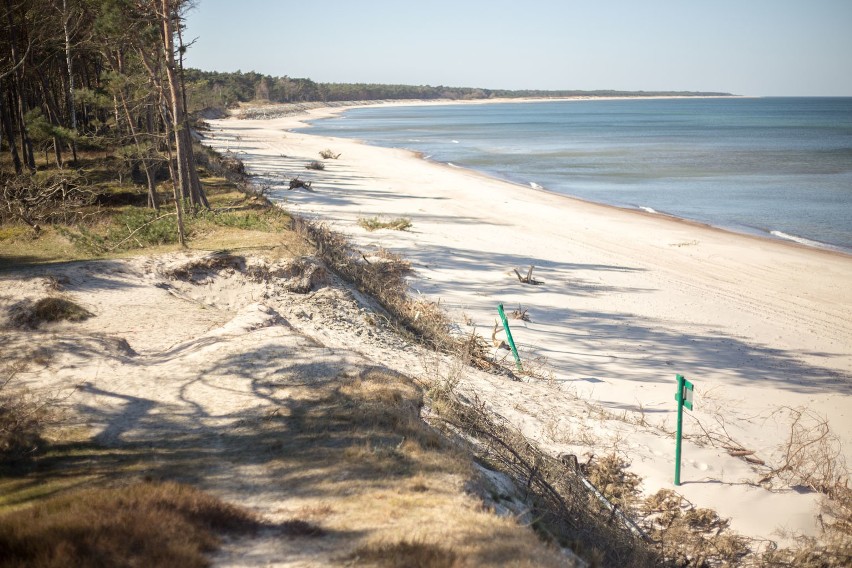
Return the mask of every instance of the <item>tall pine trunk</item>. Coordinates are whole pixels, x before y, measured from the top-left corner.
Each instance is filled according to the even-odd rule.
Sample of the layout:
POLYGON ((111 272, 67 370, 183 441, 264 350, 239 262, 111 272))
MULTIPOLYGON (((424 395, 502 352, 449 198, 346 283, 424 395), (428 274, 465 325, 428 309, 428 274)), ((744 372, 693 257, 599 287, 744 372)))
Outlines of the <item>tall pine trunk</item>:
POLYGON ((74 99, 74 76, 72 67, 71 44, 70 40, 69 23, 70 15, 67 8, 67 0, 62 0, 63 24, 63 28, 65 43, 65 53, 68 76, 67 103, 69 108, 72 137, 71 144, 73 165, 77 163, 77 147, 76 143, 77 123, 76 111, 74 99))
POLYGON ((2 127, 6 133, 7 141, 15 170, 17 175, 23 174, 23 165, 19 155, 16 142, 9 109, 9 96, 3 97, 0 93, 0 121, 2 121, 2 127), (8 100, 3 100, 5 98, 8 100))
POLYGON ((177 166, 182 195, 188 196, 190 204, 194 209, 201 205, 209 207, 198 179, 191 138, 185 112, 175 60, 173 13, 171 0, 161 0, 160 4, 161 12, 163 45, 167 80, 169 89, 168 95, 175 135, 175 150, 177 161, 177 166))

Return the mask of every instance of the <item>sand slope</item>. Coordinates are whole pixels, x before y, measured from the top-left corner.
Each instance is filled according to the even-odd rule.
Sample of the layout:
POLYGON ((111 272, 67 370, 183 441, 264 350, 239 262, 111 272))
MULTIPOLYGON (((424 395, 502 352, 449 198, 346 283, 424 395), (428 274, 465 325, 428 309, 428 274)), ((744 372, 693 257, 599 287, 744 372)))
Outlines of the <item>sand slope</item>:
POLYGON ((762 488, 755 483, 769 470, 729 455, 719 440, 725 437, 775 467, 790 432, 790 409, 807 409, 828 420, 848 460, 852 446, 852 257, 726 232, 649 213, 600 206, 494 180, 478 174, 425 161, 406 151, 370 147, 350 141, 290 132, 304 116, 275 119, 214 121, 208 145, 237 153, 260 183, 270 185, 289 211, 322 219, 350 235, 361 248, 386 247, 410 259, 416 269, 412 289, 444 305, 465 333, 473 329, 490 337, 498 303, 528 309, 530 322, 512 321, 514 337, 527 364, 541 366, 552 381, 519 384, 479 377, 466 385, 554 452, 604 452, 608 444, 628 457, 648 493, 672 486, 675 373, 682 373, 696 384, 696 408, 686 419, 685 431, 696 438, 685 444, 681 492, 697 505, 714 508, 738 530, 756 537, 777 538, 780 530, 816 533, 817 494, 776 481, 762 488), (367 232, 356 225, 357 218, 377 216, 411 218, 412 230, 367 232), (343 155, 318 173, 303 169, 325 147, 343 155), (521 285, 511 270, 533 264, 542 285, 521 285), (286 191, 286 181, 295 176, 313 181, 313 192, 286 191), (590 436, 598 440, 592 449, 581 442, 590 436), (590 404, 607 412, 579 412, 590 404), (696 436, 709 431, 716 444, 696 436))

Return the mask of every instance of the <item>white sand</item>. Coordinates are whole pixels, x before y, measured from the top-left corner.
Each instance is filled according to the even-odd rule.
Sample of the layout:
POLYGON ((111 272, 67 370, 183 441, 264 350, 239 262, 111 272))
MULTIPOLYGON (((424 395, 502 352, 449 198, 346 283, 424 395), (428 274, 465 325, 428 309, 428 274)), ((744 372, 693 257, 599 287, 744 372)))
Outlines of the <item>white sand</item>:
MULTIPOLYGON (((293 213, 322 218, 366 249, 380 245, 409 258, 417 269, 411 287, 445 306, 465 334, 474 328, 489 337, 501 301, 509 312, 520 305, 529 310, 530 322, 510 319, 523 361, 552 373, 552 381, 512 382, 471 372, 464 385, 554 452, 606 453, 614 447, 632 463, 631 469, 643 477, 645 493, 673 487, 674 449, 673 432, 675 416, 675 373, 682 373, 696 385, 694 412, 686 412, 685 434, 696 437, 703 430, 728 437, 774 468, 782 464, 781 448, 790 434, 790 409, 808 409, 828 420, 848 462, 852 441, 852 257, 741 235, 652 214, 601 206, 491 179, 482 175, 425 161, 406 151, 371 147, 351 141, 290 132, 306 115, 277 119, 212 121, 211 147, 237 152, 260 183, 270 184, 293 213), (355 220, 375 216, 411 218, 412 230, 364 232, 355 220), (326 147, 342 154, 338 160, 327 160, 325 172, 308 171, 303 166, 326 147), (510 270, 533 264, 542 286, 521 285, 510 270), (312 180, 314 192, 284 190, 289 178, 312 180), (598 406, 622 419, 601 417, 598 406)), ((819 495, 775 481, 769 489, 755 484, 770 468, 753 465, 694 438, 684 443, 681 493, 697 506, 714 508, 743 534, 779 540, 779 530, 816 534, 819 495)), ((311 118, 337 111, 322 108, 309 113, 311 118)), ((385 364, 401 366, 391 351, 385 364)))

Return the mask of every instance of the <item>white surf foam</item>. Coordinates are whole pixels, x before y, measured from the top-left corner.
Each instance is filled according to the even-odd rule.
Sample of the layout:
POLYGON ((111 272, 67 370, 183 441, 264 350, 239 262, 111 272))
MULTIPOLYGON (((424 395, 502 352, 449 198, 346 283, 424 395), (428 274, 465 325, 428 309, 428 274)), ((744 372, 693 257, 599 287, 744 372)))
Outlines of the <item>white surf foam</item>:
POLYGON ((785 233, 781 231, 774 230, 769 232, 770 234, 779 238, 792 241, 801 244, 813 247, 833 249, 834 248, 829 245, 802 237, 785 233))
POLYGON ((655 214, 659 212, 650 207, 643 206, 639 206, 639 208, 646 212, 654 214, 655 214))

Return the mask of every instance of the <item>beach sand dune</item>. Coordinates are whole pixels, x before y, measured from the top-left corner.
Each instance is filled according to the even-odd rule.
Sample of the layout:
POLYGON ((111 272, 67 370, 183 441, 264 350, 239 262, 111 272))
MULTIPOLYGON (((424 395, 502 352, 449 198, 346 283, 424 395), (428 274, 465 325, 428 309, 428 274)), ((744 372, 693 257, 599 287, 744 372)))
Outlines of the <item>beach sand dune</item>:
POLYGON ((305 118, 316 118, 338 110, 318 109, 299 116, 259 120, 216 120, 205 143, 221 151, 233 151, 290 212, 324 221, 348 235, 365 251, 381 246, 410 259, 416 271, 411 281, 412 292, 440 302, 457 324, 459 334, 475 331, 489 338, 500 305, 528 310, 529 321, 510 320, 522 361, 548 378, 516 382, 471 372, 463 385, 553 452, 598 453, 615 450, 627 458, 649 494, 672 485, 674 465, 675 374, 683 374, 696 385, 694 412, 687 411, 681 492, 697 506, 714 508, 744 535, 776 539, 783 530, 815 535, 818 495, 778 480, 760 487, 757 482, 773 467, 780 465, 796 412, 806 411, 802 420, 826 419, 848 462, 852 447, 852 256, 728 232, 660 215, 598 205, 492 179, 476 173, 423 160, 409 151, 366 146, 357 142, 293 132, 305 118), (411 219, 409 231, 365 231, 356 221, 373 216, 411 219), (320 172, 304 169, 326 147, 342 155, 320 172), (765 467, 728 454, 722 439, 767 463, 765 467), (312 181, 313 191, 286 191, 288 180, 295 177, 312 181), (531 264, 541 285, 520 283, 512 270, 526 271, 531 264))

